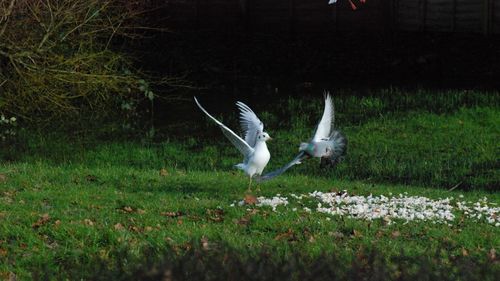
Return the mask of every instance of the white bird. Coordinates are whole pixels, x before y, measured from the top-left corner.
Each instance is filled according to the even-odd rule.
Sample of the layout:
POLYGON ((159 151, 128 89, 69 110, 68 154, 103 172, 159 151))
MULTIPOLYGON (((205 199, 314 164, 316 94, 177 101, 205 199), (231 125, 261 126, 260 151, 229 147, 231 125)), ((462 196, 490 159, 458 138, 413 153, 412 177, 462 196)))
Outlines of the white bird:
POLYGON ((245 139, 243 139, 222 123, 209 114, 200 104, 195 96, 194 99, 200 109, 220 127, 223 133, 236 148, 243 154, 244 158, 243 162, 234 166, 241 170, 243 170, 250 179, 248 189, 250 191, 253 176, 260 176, 270 159, 270 153, 265 142, 272 139, 269 134, 263 131, 264 127, 263 123, 249 107, 243 103, 238 101, 236 104, 240 111, 240 123, 244 132, 245 139))
POLYGON ((311 140, 307 143, 301 143, 299 147, 299 153, 293 160, 283 167, 275 171, 266 174, 258 179, 259 182, 269 180, 283 173, 288 169, 295 165, 299 164, 305 159, 313 157, 321 158, 321 165, 334 166, 342 160, 347 148, 347 140, 343 134, 339 131, 335 130, 334 125, 335 118, 334 115, 334 107, 332 99, 329 93, 325 91, 325 108, 321 119, 311 140))

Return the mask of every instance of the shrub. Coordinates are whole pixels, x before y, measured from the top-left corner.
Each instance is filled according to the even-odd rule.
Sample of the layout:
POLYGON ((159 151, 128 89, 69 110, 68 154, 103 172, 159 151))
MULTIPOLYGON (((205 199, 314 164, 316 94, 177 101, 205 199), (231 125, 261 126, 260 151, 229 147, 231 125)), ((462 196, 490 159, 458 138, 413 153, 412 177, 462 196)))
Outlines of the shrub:
POLYGON ((139 23, 141 14, 145 11, 145 1, 105 0, 56 0, 32 1, 0 0, 0 112, 26 121, 47 123, 54 120, 75 121, 82 118, 92 120, 113 116, 127 116, 119 111, 131 109, 122 104, 137 104, 138 100, 152 98, 152 91, 143 92, 144 75, 133 66, 131 57, 117 50, 115 42, 119 39, 139 37, 141 28, 139 23))

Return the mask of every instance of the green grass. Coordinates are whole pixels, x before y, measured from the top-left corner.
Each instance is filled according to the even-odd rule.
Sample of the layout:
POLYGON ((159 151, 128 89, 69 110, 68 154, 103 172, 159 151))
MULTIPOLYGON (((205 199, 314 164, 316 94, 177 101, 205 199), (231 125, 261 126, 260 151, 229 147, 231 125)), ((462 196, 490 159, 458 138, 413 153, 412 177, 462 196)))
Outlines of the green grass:
MULTIPOLYGON (((200 172, 169 169, 169 176, 161 176, 158 169, 153 169, 106 165, 88 167, 76 163, 62 166, 39 162, 2 165, 7 178, 1 185, 0 215, 2 222, 0 229, 1 251, 0 273, 14 272, 19 277, 28 279, 31 271, 43 271, 50 275, 63 276, 78 267, 87 268, 97 260, 112 265, 117 258, 115 249, 126 248, 132 253, 139 254, 144 248, 154 248, 158 254, 168 245, 185 246, 205 238, 211 243, 222 243, 245 254, 257 254, 263 247, 272 248, 278 259, 298 250, 312 257, 325 253, 338 253, 343 259, 350 260, 361 251, 368 249, 379 249, 388 257, 399 256, 402 252, 411 256, 431 256, 437 251, 445 249, 447 258, 460 257, 465 249, 470 257, 487 262, 490 249, 500 250, 500 229, 486 223, 469 220, 450 226, 421 222, 387 225, 380 221, 368 222, 337 217, 327 220, 328 215, 291 210, 292 206, 273 212, 268 208, 261 208, 258 213, 250 215, 246 207, 230 207, 231 203, 242 198, 247 182, 241 175, 229 172, 200 172), (182 212, 178 217, 165 217, 164 212, 182 212), (294 238, 276 238, 291 230, 294 238), (47 213, 50 219, 35 225, 47 213), (248 224, 239 224, 240 219, 249 218, 248 224), (223 216, 215 214, 217 209, 223 210, 223 216), (393 236, 396 231, 401 232, 398 237, 393 236)), ((424 188, 417 189, 404 186, 373 185, 364 183, 334 180, 314 179, 304 176, 288 176, 262 185, 262 195, 301 193, 317 190, 344 189, 357 194, 382 194, 406 192, 435 198, 465 195, 464 199, 473 201, 486 195, 493 202, 500 203, 500 195, 481 192, 463 193, 424 188)), ((93 276, 90 271, 81 273, 83 277, 93 276)), ((77 276, 68 276, 71 280, 77 276)))
MULTIPOLYGON (((331 255, 346 268, 361 256, 374 251, 381 253, 394 280, 399 270, 390 266, 399 257, 424 258, 432 264, 438 259, 443 265, 454 266, 456 260, 465 257, 485 266, 494 273, 498 273, 498 258, 492 257, 492 249, 500 253, 500 228, 479 220, 457 218, 451 226, 426 222, 397 223, 389 225, 381 221, 369 222, 305 212, 297 202, 273 212, 268 208, 260 208, 254 213, 245 207, 229 207, 234 202, 242 199, 248 182, 245 176, 231 167, 241 160, 236 150, 232 148, 215 126, 199 114, 183 135, 165 139, 166 132, 156 142, 104 141, 95 138, 55 134, 21 133, 19 143, 1 150, 0 182, 0 276, 6 279, 11 271, 20 279, 40 278, 97 279, 102 272, 120 272, 129 279, 142 260, 145 250, 155 264, 167 251, 183 253, 207 240, 210 247, 226 247, 242 257, 257 257, 264 251, 277 260, 285 260, 296 252, 308 259, 321 258, 325 254, 331 255), (166 176, 159 173, 163 168, 169 172, 166 176), (167 215, 168 212, 180 212, 178 216, 167 215)), ((486 196, 490 202, 500 204, 498 146, 500 115, 497 98, 489 94, 449 93, 447 97, 421 92, 421 100, 411 96, 399 95, 388 91, 360 98, 339 94, 337 101, 337 123, 349 139, 348 157, 334 170, 321 170, 317 161, 312 160, 295 167, 284 175, 261 186, 264 196, 336 189, 360 195, 399 193, 439 198, 464 196, 465 201, 474 201, 486 196), (447 190, 458 184, 457 190, 447 190)), ((268 131, 276 141, 268 143, 272 156, 267 171, 277 168, 292 158, 297 151, 298 142, 308 139, 322 111, 321 100, 312 103, 291 99, 282 101, 279 106, 260 114, 268 131), (302 112, 289 118, 283 118, 287 112, 302 112)), ((237 126, 234 111, 230 111, 234 116, 225 120, 233 129, 237 126)), ((259 113, 258 106, 251 106, 259 113)))

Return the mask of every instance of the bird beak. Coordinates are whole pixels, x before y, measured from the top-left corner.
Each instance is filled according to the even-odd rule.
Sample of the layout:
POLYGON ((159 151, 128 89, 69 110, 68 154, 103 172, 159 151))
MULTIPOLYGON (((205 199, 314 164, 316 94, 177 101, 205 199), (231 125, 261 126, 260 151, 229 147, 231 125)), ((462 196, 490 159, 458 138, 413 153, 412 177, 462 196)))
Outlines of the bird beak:
POLYGON ((273 140, 273 138, 269 137, 268 141, 269 140, 273 140))

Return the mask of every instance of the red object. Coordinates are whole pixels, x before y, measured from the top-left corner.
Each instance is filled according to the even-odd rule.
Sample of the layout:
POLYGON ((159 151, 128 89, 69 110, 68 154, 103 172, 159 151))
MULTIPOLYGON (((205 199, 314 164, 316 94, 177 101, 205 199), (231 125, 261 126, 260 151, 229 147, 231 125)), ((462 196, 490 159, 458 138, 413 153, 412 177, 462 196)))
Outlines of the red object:
POLYGON ((353 0, 349 0, 349 2, 351 6, 352 9, 355 10, 357 9, 356 5, 351 1, 353 0))

